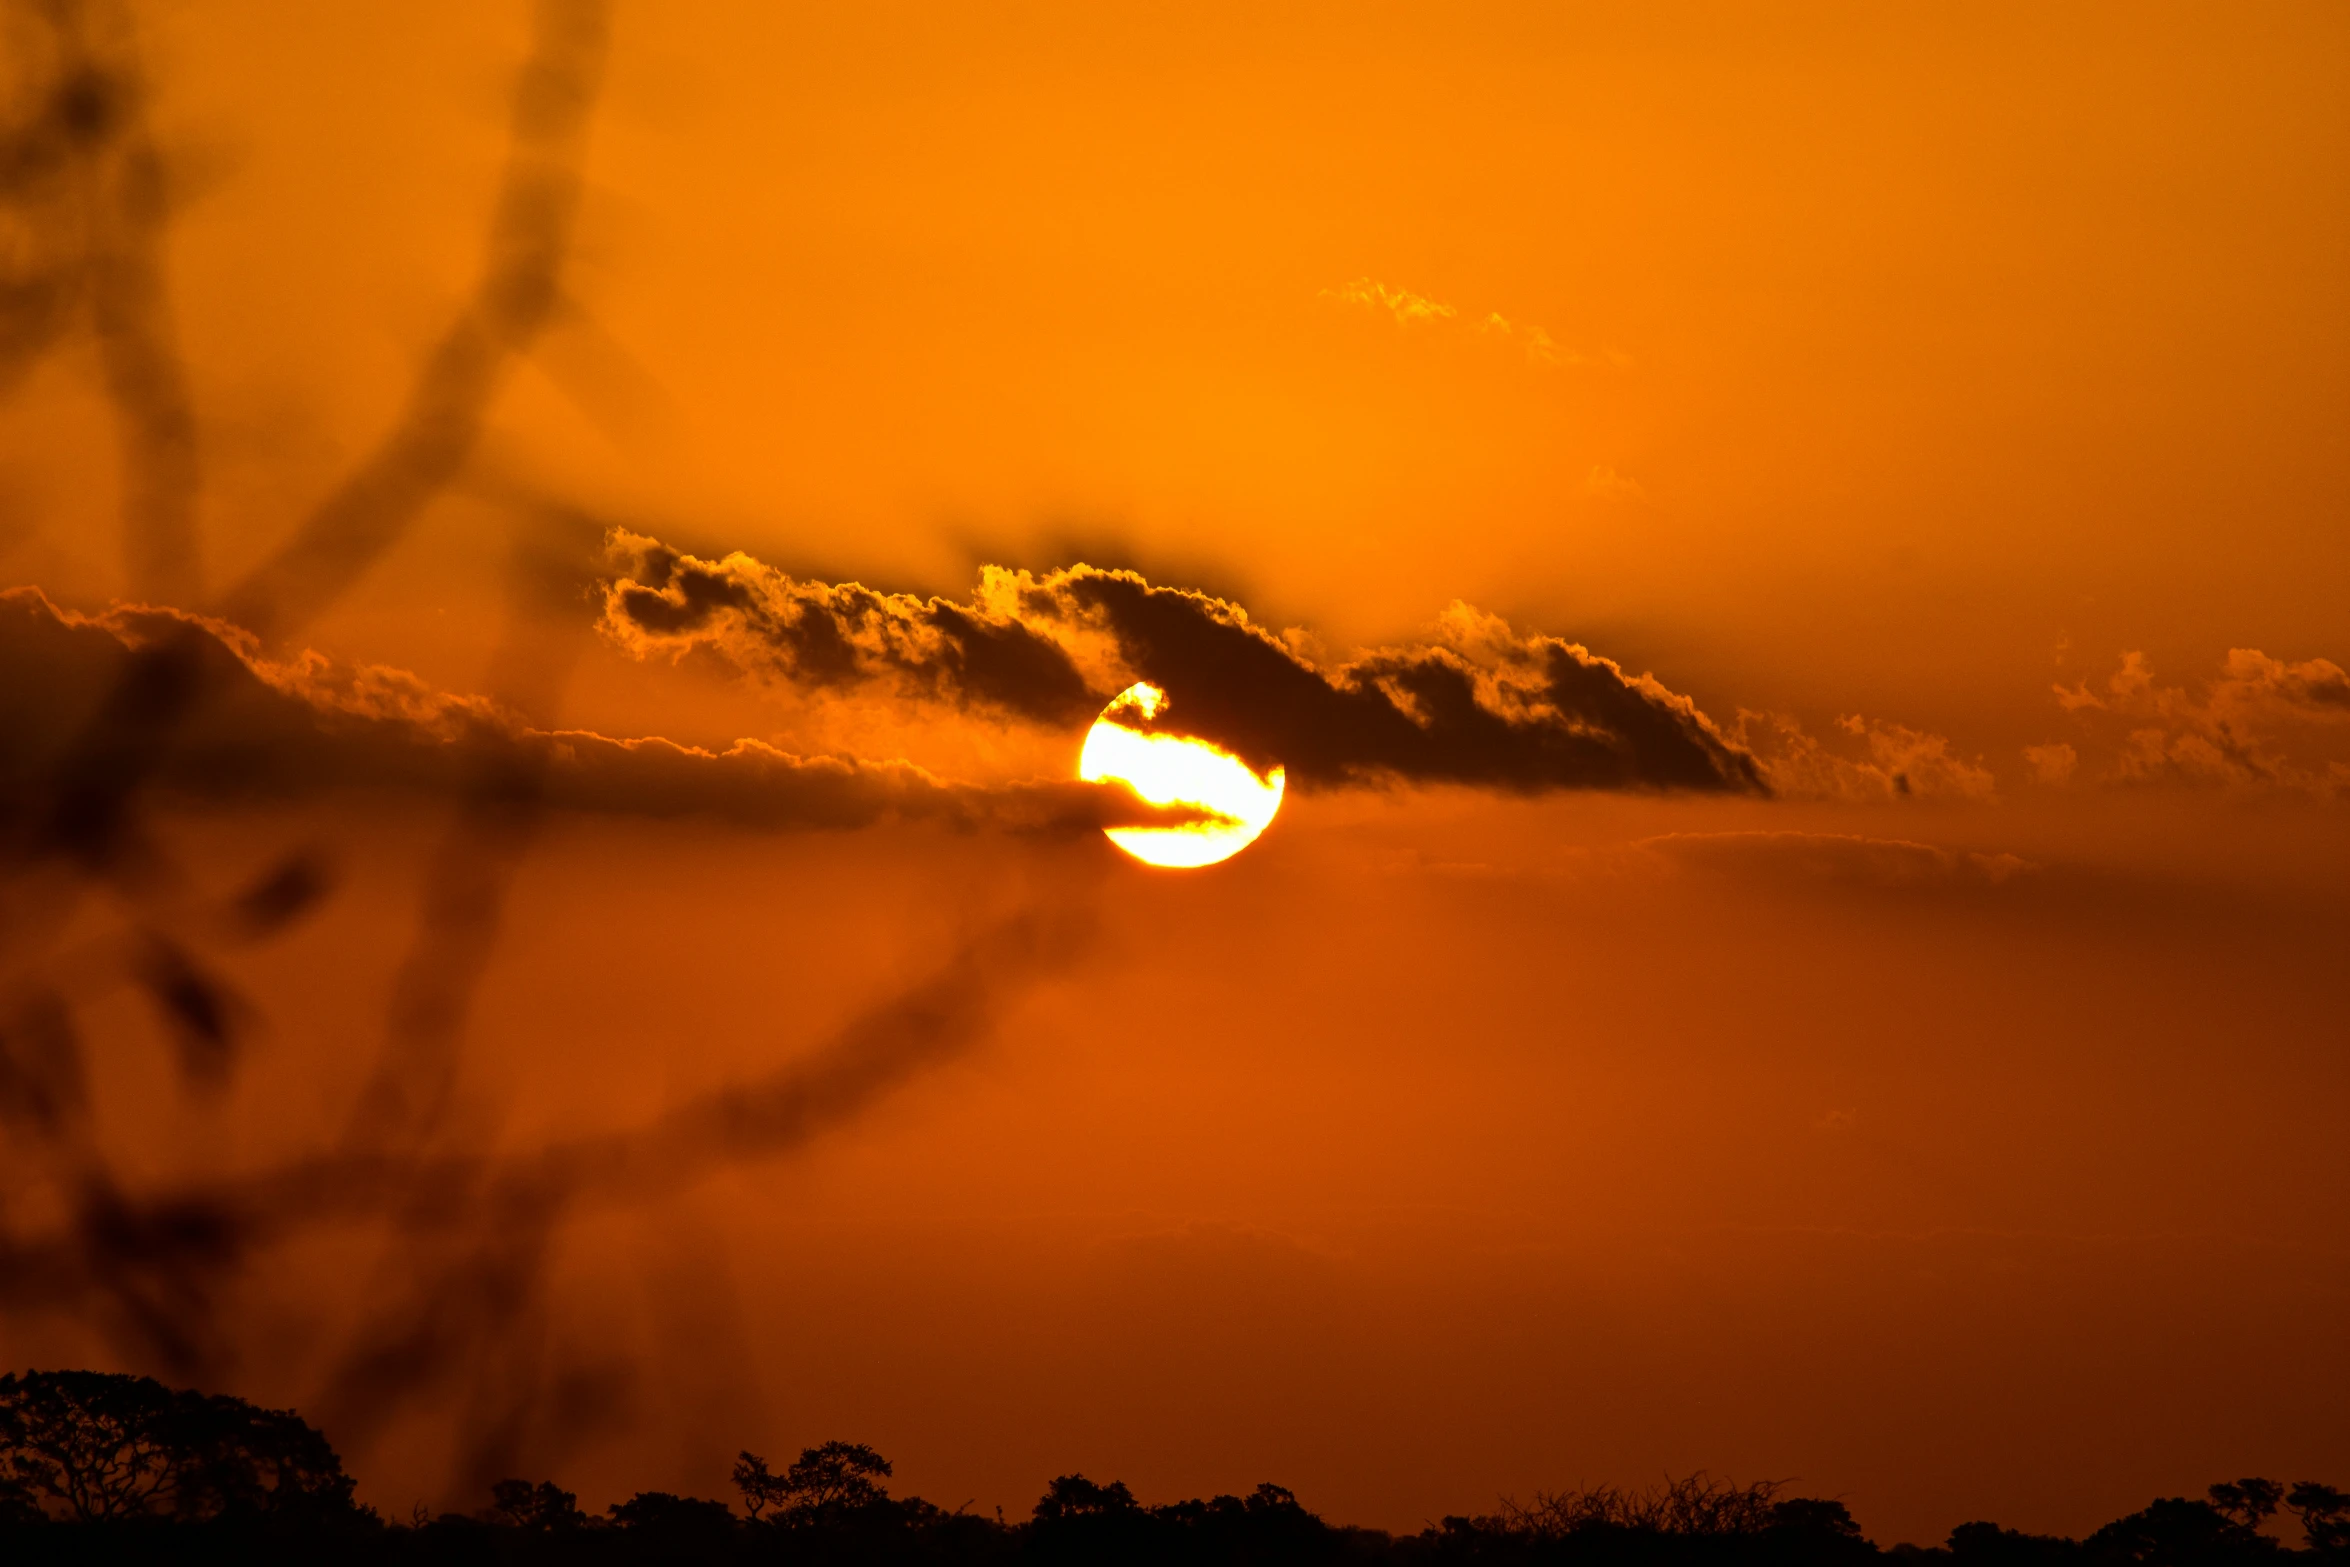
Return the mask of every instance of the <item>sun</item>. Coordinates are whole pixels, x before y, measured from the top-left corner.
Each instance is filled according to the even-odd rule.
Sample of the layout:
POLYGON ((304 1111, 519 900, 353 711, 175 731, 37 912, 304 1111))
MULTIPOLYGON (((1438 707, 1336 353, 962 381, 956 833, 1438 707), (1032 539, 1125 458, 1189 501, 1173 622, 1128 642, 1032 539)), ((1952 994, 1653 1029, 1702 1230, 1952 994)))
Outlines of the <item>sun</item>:
POLYGON ((1079 775, 1083 780, 1123 782, 1150 805, 1195 805, 1213 814, 1204 820, 1167 827, 1110 827, 1104 832, 1116 846, 1146 863, 1171 868, 1192 868, 1222 862, 1255 840, 1273 820, 1284 794, 1285 770, 1277 765, 1261 777, 1235 756, 1199 738, 1132 728, 1127 719, 1155 720, 1168 704, 1165 693, 1149 683, 1136 683, 1110 702, 1090 730, 1079 760, 1079 775))

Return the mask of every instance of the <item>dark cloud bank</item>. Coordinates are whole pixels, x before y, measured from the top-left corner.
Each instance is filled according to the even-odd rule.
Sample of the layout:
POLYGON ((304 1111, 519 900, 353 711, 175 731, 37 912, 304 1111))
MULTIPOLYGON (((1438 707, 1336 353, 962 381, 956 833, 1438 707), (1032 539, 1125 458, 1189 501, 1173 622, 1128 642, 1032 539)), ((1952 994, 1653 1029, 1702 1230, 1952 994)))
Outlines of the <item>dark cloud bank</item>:
POLYGON ((72 776, 76 748, 87 749, 91 724, 132 680, 136 652, 168 638, 196 663, 190 677, 201 697, 169 737, 149 776, 170 793, 249 803, 349 787, 404 789, 438 795, 475 794, 501 774, 547 806, 650 816, 704 815, 767 827, 846 828, 895 819, 1047 830, 1184 819, 1152 811, 1127 794, 1070 780, 974 785, 945 781, 910 763, 799 756, 747 739, 718 754, 657 739, 616 739, 588 732, 536 730, 488 700, 439 692, 399 670, 339 667, 312 653, 279 664, 262 657, 254 640, 227 625, 172 611, 128 607, 89 617, 58 608, 35 588, 0 591, 0 819, 16 834, 42 834, 54 780, 72 776))
POLYGON ((1560 638, 1516 634, 1501 621, 1455 604, 1428 645, 1372 650, 1347 663, 1319 663, 1299 642, 1257 626, 1240 606, 1197 592, 1156 586, 1134 573, 1079 565, 1043 574, 989 568, 970 603, 800 580, 740 553, 712 563, 625 532, 614 536, 615 573, 604 589, 603 631, 638 656, 716 653, 751 675, 811 688, 881 687, 915 699, 1047 726, 1081 726, 1126 684, 1144 679, 1169 692, 1168 727, 1219 742, 1260 769, 1280 762, 1296 784, 1326 787, 1394 779, 1532 791, 1565 788, 1663 788, 1764 792, 1757 765, 1686 698, 1560 638))

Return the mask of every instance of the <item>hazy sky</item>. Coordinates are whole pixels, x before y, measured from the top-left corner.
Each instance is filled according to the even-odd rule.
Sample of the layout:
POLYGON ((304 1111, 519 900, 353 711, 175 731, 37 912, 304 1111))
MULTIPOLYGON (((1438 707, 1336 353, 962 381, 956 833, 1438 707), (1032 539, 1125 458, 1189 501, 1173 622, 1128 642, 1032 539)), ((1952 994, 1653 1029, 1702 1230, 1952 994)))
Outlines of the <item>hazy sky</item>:
POLYGON ((382 1508, 476 1504, 486 1465, 560 1480, 596 1507, 641 1487, 721 1494, 733 1452, 866 1440, 929 1498, 1022 1512, 1055 1474, 1125 1479, 1145 1501, 1279 1481, 1330 1518, 1404 1529, 1536 1489, 1709 1469, 1842 1497, 1875 1539, 1933 1542, 1970 1517, 2065 1533, 2234 1475, 2350 1476, 2346 944, 2350 939, 2350 17, 2337 6, 1979 8, 1932 18, 1857 6, 781 6, 594 4, 108 4, 10 10, 0 61, 0 576, 9 793, 0 1105, 9 1121, 0 1361, 148 1369, 311 1413, 382 1508), (1132 675, 1293 773, 1272 830, 1222 867, 1153 873, 1109 849, 1070 779, 1089 712, 1132 675), (210 674, 102 852, 43 825, 130 653, 190 634, 210 674), (266 940, 237 940, 221 900, 295 850, 326 891, 266 940), (232 1216, 233 1243, 98 1238, 100 1206, 188 1199, 232 1216), (139 543, 183 506, 198 569, 142 569, 139 543), (848 582, 879 593, 901 641, 860 642, 848 582), (209 1033, 172 987, 183 967, 228 1001, 209 1033), (428 1167, 457 1182, 452 1211, 411 1202, 428 1167))

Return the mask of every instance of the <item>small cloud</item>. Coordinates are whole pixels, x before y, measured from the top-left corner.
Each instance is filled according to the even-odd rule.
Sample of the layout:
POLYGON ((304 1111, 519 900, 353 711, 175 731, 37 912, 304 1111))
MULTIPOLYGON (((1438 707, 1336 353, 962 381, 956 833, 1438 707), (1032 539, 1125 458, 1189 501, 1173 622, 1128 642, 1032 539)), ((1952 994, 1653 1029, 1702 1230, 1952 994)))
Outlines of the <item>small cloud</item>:
POLYGON ((2108 689, 2118 701, 2126 704, 2143 697, 2153 687, 2153 676, 2142 652, 2132 651, 2123 654, 2120 667, 2107 681, 2108 689))
POLYGON ((1594 465, 1587 475, 1584 487, 1587 494, 1597 497, 1645 502, 1647 496, 1644 487, 1637 481, 1621 474, 1610 465, 1594 465))
POLYGON ((1454 319, 1458 313, 1455 307, 1438 302, 1403 288, 1391 286, 1362 276, 1336 290, 1323 290, 1321 296, 1344 304, 1388 311, 1399 325, 1422 325, 1454 319))
POLYGON ((1482 336, 1502 338, 1518 346, 1530 363, 1553 367, 1576 365, 1606 365, 1620 369, 1630 364, 1629 357, 1610 349, 1595 357, 1562 348, 1541 326, 1514 321, 1493 310, 1480 317, 1467 316, 1453 305, 1364 276, 1335 289, 1322 289, 1320 297, 1347 306, 1385 312, 1401 327, 1462 326, 1482 336))
POLYGON ((2040 783, 2058 787, 2065 784, 2077 769, 2079 758, 2075 748, 2067 742, 2024 747, 2022 754, 2040 783))
POLYGON ((2060 684, 2054 684, 2051 688, 2060 706, 2069 713, 2089 709, 2104 709, 2104 701, 2089 690, 2087 681, 2085 677, 2070 687, 2060 684))

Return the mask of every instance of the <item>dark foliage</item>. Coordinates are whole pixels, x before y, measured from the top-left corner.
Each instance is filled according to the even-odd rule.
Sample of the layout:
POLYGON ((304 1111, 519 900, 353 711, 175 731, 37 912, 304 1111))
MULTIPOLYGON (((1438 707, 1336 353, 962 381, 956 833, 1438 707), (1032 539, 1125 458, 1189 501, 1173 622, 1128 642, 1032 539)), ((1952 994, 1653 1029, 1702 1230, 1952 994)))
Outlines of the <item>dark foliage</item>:
POLYGON ((2285 1488, 2275 1481, 2256 1477, 2210 1486, 2208 1493, 2212 1505, 2236 1523, 2248 1529, 2257 1530, 2275 1513, 2285 1488))
POLYGON ((2350 1495, 2330 1486, 2306 1481, 2295 1485, 2284 1497, 2285 1504, 2301 1522, 2308 1546, 2315 1553, 2350 1560, 2350 1495))
POLYGON ((659 1534, 672 1539, 731 1536, 735 1527, 734 1515, 724 1502, 684 1497, 665 1492, 641 1492, 624 1502, 614 1504, 609 1510, 614 1526, 659 1534))
POLYGON ((547 1482, 532 1483, 510 1478, 493 1484, 491 1518, 496 1522, 515 1529, 544 1532, 572 1529, 586 1525, 587 1517, 578 1507, 576 1495, 547 1482))
POLYGON ((1959 1525, 1948 1538, 1948 1552, 1964 1567, 2066 1567, 2083 1559, 2080 1543, 2066 1538, 2034 1535, 2006 1529, 1993 1523, 1980 1521, 1959 1525))
POLYGON ((292 1412, 263 1410, 234 1397, 173 1391, 148 1378, 83 1371, 34 1372, 0 1377, 0 1469, 8 1483, 0 1505, 22 1520, 54 1518, 85 1522, 166 1518, 181 1520, 269 1518, 310 1522, 353 1514, 352 1483, 326 1438, 292 1412))
POLYGON ((1044 1563, 1332 1562, 1348 1559, 1354 1532, 1335 1530, 1300 1505, 1291 1491, 1265 1483, 1245 1498, 1226 1495, 1153 1507, 1141 1506, 1123 1483, 1098 1484, 1079 1474, 1056 1478, 1036 1506, 1026 1531, 1024 1559, 1044 1563))
POLYGON ((891 1495, 892 1464, 870 1446, 836 1441, 805 1449, 780 1475, 747 1450, 733 1469, 741 1511, 723 1501, 644 1491, 591 1516, 554 1480, 501 1479, 478 1512, 390 1523, 352 1501, 352 1485, 323 1436, 295 1415, 124 1375, 34 1371, 0 1378, 0 1563, 183 1563, 625 1567, 655 1563, 691 1567, 1094 1567, 1857 1567, 1890 1559, 1904 1567, 2280 1567, 2350 1561, 2350 1494, 2319 1483, 2246 1478, 2211 1486, 2206 1500, 2161 1499, 2078 1540, 2021 1533, 1987 1521, 1959 1525, 1941 1547, 1876 1546, 1840 1500, 1786 1495, 1784 1482, 1737 1483, 1700 1473, 1646 1487, 1589 1487, 1503 1501, 1491 1516, 1452 1516, 1408 1536, 1329 1524, 1276 1484, 1245 1494, 1146 1505, 1124 1484, 1070 1473, 1053 1479, 1024 1521, 891 1495), (2264 1531, 2283 1510, 2302 1526, 2298 1551, 2264 1531))
POLYGON ((2155 1500, 2144 1510, 2108 1524, 2091 1535, 2085 1544, 2088 1555, 2099 1563, 2132 1564, 2136 1567, 2223 1567, 2267 1561, 2280 1550, 2276 1542, 2231 1517, 2213 1502, 2171 1498, 2155 1500))

